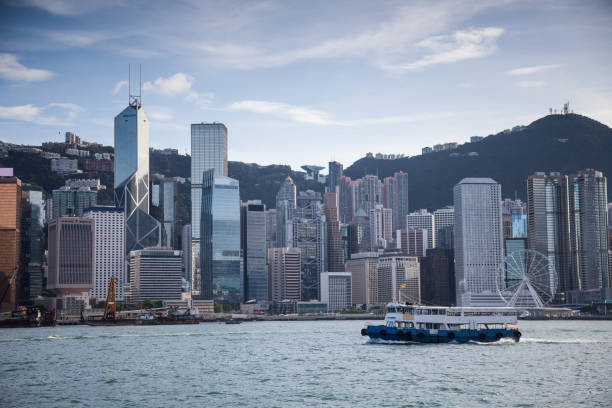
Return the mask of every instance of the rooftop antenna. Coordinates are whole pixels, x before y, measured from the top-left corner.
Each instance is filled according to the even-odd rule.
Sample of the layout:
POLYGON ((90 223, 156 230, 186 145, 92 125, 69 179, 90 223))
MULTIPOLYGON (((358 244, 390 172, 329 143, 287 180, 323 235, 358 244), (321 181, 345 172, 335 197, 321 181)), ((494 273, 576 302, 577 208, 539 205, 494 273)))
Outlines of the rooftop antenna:
POLYGON ((131 91, 131 64, 128 64, 129 73, 128 76, 128 105, 130 105, 131 99, 130 101, 131 91))

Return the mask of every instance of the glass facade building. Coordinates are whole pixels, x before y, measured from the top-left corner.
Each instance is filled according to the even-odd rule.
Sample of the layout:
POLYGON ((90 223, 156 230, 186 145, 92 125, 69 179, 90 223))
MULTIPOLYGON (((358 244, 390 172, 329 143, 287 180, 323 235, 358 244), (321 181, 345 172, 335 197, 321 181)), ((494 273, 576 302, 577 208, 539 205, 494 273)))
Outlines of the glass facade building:
POLYGON ((221 123, 200 123, 191 125, 191 226, 191 269, 189 273, 192 278, 197 277, 198 285, 193 281, 193 292, 194 296, 200 296, 201 257, 200 250, 200 231, 202 207, 202 185, 204 172, 212 169, 215 175, 228 177, 227 152, 227 127, 221 123))
POLYGON ((114 172, 114 197, 116 206, 125 210, 125 246, 126 256, 130 251, 160 245, 161 227, 159 222, 149 215, 149 123, 138 99, 133 99, 129 106, 115 117, 115 138, 114 143, 115 149, 114 172))
POLYGON ((202 186, 202 203, 200 223, 201 239, 200 274, 192 276, 192 294, 196 299, 213 300, 217 303, 225 304, 235 308, 240 304, 243 291, 241 278, 242 274, 242 260, 240 244, 240 209, 239 186, 238 181, 225 176, 217 175, 213 168, 203 173, 202 186))
POLYGON ((266 243, 266 214, 265 205, 258 200, 253 200, 242 204, 241 211, 241 247, 244 261, 243 268, 243 276, 244 300, 268 300, 267 248, 266 243))

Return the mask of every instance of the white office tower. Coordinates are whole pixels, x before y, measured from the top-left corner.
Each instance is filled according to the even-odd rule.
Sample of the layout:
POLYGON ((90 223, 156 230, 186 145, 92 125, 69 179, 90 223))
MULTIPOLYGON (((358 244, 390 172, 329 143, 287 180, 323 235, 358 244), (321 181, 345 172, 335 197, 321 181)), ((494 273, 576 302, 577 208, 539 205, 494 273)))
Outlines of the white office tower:
POLYGON ((86 209, 84 214, 84 218, 93 219, 95 224, 94 245, 94 283, 93 287, 89 292, 89 297, 95 297, 100 301, 106 299, 108 289, 111 278, 115 277, 116 300, 121 301, 125 298, 123 291, 126 278, 124 239, 124 223, 125 221, 123 209, 111 206, 99 206, 86 209))
POLYGON ((501 278, 499 270, 503 260, 503 248, 501 202, 501 186, 491 178, 465 178, 454 187, 455 227, 455 244, 456 295, 458 306, 503 306, 504 304, 497 292, 498 286, 494 280, 501 278))
POLYGON ((428 239, 427 248, 433 248, 435 240, 435 229, 436 227, 434 219, 434 215, 428 212, 427 209, 420 209, 419 211, 413 212, 406 216, 406 228, 419 228, 428 230, 428 239))
POLYGON ((434 211, 434 225, 436 230, 435 235, 434 247, 441 247, 440 241, 442 237, 441 229, 448 227, 454 227, 454 208, 451 206, 447 206, 447 207, 440 209, 434 211))
POLYGON ((419 304, 421 300, 420 281, 420 265, 419 258, 414 256, 408 256, 396 251, 389 251, 380 255, 378 265, 378 303, 397 302, 406 302, 419 304))
POLYGON ((327 304, 327 310, 330 312, 339 312, 352 306, 352 279, 351 272, 325 272, 320 274, 321 284, 321 301, 327 304))
POLYGON ((377 204, 369 211, 370 233, 370 245, 373 250, 380 249, 385 249, 392 242, 393 238, 392 209, 387 208, 383 208, 383 205, 377 204))

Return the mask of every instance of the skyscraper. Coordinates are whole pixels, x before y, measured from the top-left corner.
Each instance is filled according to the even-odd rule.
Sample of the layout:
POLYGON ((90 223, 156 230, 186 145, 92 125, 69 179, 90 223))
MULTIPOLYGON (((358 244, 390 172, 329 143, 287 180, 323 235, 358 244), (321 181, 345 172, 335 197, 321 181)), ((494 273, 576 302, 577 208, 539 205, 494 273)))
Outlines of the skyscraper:
POLYGON ((409 212, 408 199, 408 174, 401 171, 395 173, 393 177, 388 177, 384 179, 384 207, 389 208, 393 210, 393 230, 395 231, 406 227, 406 216, 409 212))
POLYGON ((131 97, 129 106, 115 117, 114 152, 115 156, 114 165, 114 195, 116 207, 123 208, 125 216, 125 250, 127 255, 130 251, 159 245, 161 237, 161 227, 158 221, 149 215, 149 122, 141 106, 139 97, 131 97))
POLYGON ((52 194, 53 200, 53 204, 52 208, 53 214, 53 218, 56 218, 67 215, 71 215, 82 216, 84 208, 92 207, 97 205, 97 191, 93 190, 88 187, 73 188, 67 187, 61 187, 61 188, 53 190, 52 194))
POLYGON ((351 272, 325 272, 321 274, 321 301, 327 304, 327 310, 330 312, 336 312, 341 311, 352 306, 352 277, 351 272))
POLYGON ((499 269, 503 259, 503 249, 501 207, 501 185, 489 178, 464 178, 454 188, 455 228, 456 285, 457 305, 462 306, 491 306, 500 305, 500 299, 497 293, 498 285, 495 280, 499 277, 499 269))
POLYGON ((342 245, 342 238, 340 232, 340 224, 338 219, 337 194, 334 192, 325 193, 324 201, 324 209, 327 231, 327 249, 328 271, 333 272, 340 272, 344 271, 344 255, 342 245))
POLYGON ((297 206, 293 212, 293 216, 287 230, 291 239, 289 247, 301 248, 301 300, 310 300, 319 299, 319 275, 325 271, 326 259, 326 228, 321 201, 321 195, 315 191, 300 192, 297 198, 297 206))
POLYGON ((442 229, 449 227, 452 229, 454 225, 454 209, 451 205, 440 209, 435 210, 433 214, 434 218, 435 233, 434 248, 442 247, 441 239, 442 237, 442 229))
POLYGON ((427 248, 428 236, 429 233, 427 229, 419 228, 408 228, 396 231, 397 235, 396 240, 397 240, 396 247, 409 255, 421 257, 425 256, 427 248))
POLYGON ((570 230, 568 177, 559 173, 551 173, 547 175, 541 171, 529 176, 527 183, 527 192, 528 248, 542 253, 548 259, 548 268, 550 276, 557 275, 559 284, 559 291, 564 292, 574 289, 579 289, 578 277, 571 267, 570 256, 570 230))
POLYGON ((292 237, 288 236, 287 231, 287 226, 290 222, 297 204, 297 190, 295 185, 290 176, 287 176, 279 190, 276 197, 276 247, 287 247, 291 241, 292 237))
POLYGON ((373 305, 378 303, 378 264, 379 252, 363 252, 352 255, 350 260, 346 261, 346 270, 352 273, 352 285, 353 303, 359 305, 373 305))
POLYGON ((21 180, 15 177, 0 177, 0 289, 2 294, 6 293, 0 305, 0 312, 13 311, 16 305, 18 289, 18 283, 20 279, 19 269, 20 253, 21 215, 21 180))
POLYGON ((389 251, 380 255, 378 265, 378 303, 386 303, 394 301, 401 302, 420 303, 421 299, 420 282, 420 266, 418 257, 407 256, 399 251, 389 251))
POLYGON ((241 204, 241 246, 243 257, 243 275, 244 301, 253 300, 268 300, 268 283, 267 260, 266 231, 266 214, 265 205, 259 200, 253 200, 241 204))
POLYGON ((379 204, 372 208, 369 213, 370 233, 370 245, 372 250, 379 249, 383 249, 387 248, 393 240, 392 217, 392 210, 384 207, 379 204))
POLYGON ((270 300, 278 302, 285 300, 300 300, 301 294, 301 252, 300 248, 269 248, 267 254, 269 277, 269 292, 270 300))
POLYGON ((178 237, 176 213, 177 209, 178 185, 176 181, 171 179, 165 179, 160 182, 160 203, 162 207, 163 223, 162 246, 177 249, 178 247, 178 237))
POLYGON ((276 247, 276 235, 277 209, 268 209, 266 212, 266 247, 271 248, 276 247))
POLYGON ((420 258, 421 294, 422 301, 426 304, 449 306, 455 304, 455 298, 454 271, 452 267, 452 260, 449 256, 448 251, 442 248, 427 249, 426 256, 420 258))
POLYGON ((366 176, 355 181, 353 185, 353 204, 354 202, 353 211, 355 212, 361 208, 369 215, 370 210, 375 208, 376 205, 383 204, 383 185, 377 176, 373 175, 366 175, 366 176))
POLYGON ((602 172, 591 169, 587 169, 570 176, 569 177, 570 238, 572 268, 576 270, 576 275, 579 281, 579 289, 584 290, 599 289, 611 286, 612 279, 609 275, 608 267, 607 204, 607 179, 603 176, 602 172))
POLYGON ((343 175, 343 166, 341 163, 334 161, 329 162, 327 182, 327 191, 330 192, 335 193, 338 186, 341 178, 343 175))
POLYGON ((359 209, 348 225, 348 249, 349 255, 364 252, 370 251, 370 223, 369 218, 363 209, 359 209))
POLYGON ((434 219, 434 215, 428 212, 427 209, 421 209, 418 211, 412 212, 406 216, 406 224, 407 228, 420 228, 428 230, 428 241, 427 248, 433 248, 435 240, 435 230, 437 227, 434 219))
MULTIPOLYGON (((192 259, 191 263, 192 289, 195 296, 200 296, 201 259, 200 246, 201 229, 202 198, 203 176, 204 172, 213 169, 214 175, 228 177, 227 150, 227 127, 221 123, 202 123, 191 125, 191 226, 191 247, 191 253, 192 259), (197 285, 193 278, 197 276, 197 285)), ((208 297, 203 299, 212 299, 208 297)))
POLYGON ((240 244, 240 209, 239 186, 238 181, 218 174, 213 168, 204 172, 202 183, 202 194, 200 223, 201 239, 200 274, 193 274, 192 279, 192 296, 197 299, 211 300, 224 305, 223 308, 236 308, 240 303, 243 291, 241 278, 242 274, 242 260, 240 244))
POLYGON ((22 185, 22 241, 24 257, 24 262, 27 263, 27 273, 23 275, 21 281, 23 285, 22 291, 25 299, 34 302, 37 296, 41 294, 43 287, 43 266, 44 244, 45 239, 44 232, 44 220, 45 212, 43 194, 39 187, 35 187, 30 185, 22 185))
POLYGON ((354 195, 353 192, 354 183, 350 177, 343 176, 339 178, 338 187, 338 195, 339 217, 341 223, 347 223, 351 222, 354 213, 353 202, 354 195))
POLYGON ((121 302, 124 297, 123 291, 126 280, 125 271, 124 226, 125 222, 123 209, 115 207, 108 207, 100 206, 85 209, 84 217, 93 220, 95 225, 94 244, 94 254, 95 258, 93 287, 89 292, 89 296, 102 300, 106 299, 108 288, 111 278, 115 277, 116 283, 116 299, 121 302))
POLYGON ((130 252, 130 269, 132 276, 130 287, 131 301, 136 302, 141 302, 146 299, 156 300, 160 301, 167 300, 181 300, 182 251, 163 247, 154 247, 130 252))

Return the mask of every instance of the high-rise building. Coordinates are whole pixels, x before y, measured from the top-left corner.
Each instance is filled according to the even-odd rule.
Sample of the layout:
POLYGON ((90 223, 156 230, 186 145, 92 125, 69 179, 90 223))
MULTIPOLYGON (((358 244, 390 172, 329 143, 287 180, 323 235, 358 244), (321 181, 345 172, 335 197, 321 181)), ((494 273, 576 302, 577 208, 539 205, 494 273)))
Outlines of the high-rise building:
POLYGON ((353 304, 360 305, 373 305, 378 303, 378 264, 379 252, 363 252, 361 253, 352 254, 351 259, 347 261, 345 267, 347 271, 351 272, 352 276, 352 285, 353 304))
POLYGON ((563 292, 574 289, 579 289, 578 277, 572 269, 570 259, 570 228, 568 187, 568 177, 559 173, 553 173, 547 174, 539 172, 529 176, 527 182, 528 248, 542 253, 548 260, 549 276, 557 275, 559 284, 558 291, 563 292))
POLYGON ((427 249, 426 256, 420 258, 421 299, 424 304, 447 306, 452 306, 455 302, 455 294, 454 271, 452 264, 452 260, 449 256, 448 251, 442 248, 427 249))
POLYGON ((288 226, 291 222, 292 217, 297 204, 297 189, 291 177, 287 176, 279 190, 276 197, 276 247, 284 247, 289 246, 292 239, 287 230, 288 226))
POLYGON ((366 176, 355 181, 353 185, 353 211, 355 212, 360 209, 363 209, 367 214, 378 205, 383 205, 383 184, 376 175, 367 175, 366 176))
POLYGON ((129 106, 115 117, 114 150, 115 157, 114 164, 114 192, 115 206, 124 209, 125 221, 125 247, 127 257, 130 251, 159 245, 161 236, 161 227, 159 222, 149 215, 149 122, 142 108, 139 97, 131 97, 129 106))
POLYGON ((338 312, 343 310, 352 306, 352 277, 351 272, 325 272, 321 274, 321 301, 327 304, 327 310, 330 312, 338 312))
POLYGON ((380 255, 378 265, 378 303, 386 303, 394 301, 398 302, 421 303, 420 274, 420 266, 418 257, 407 256, 399 251, 391 250, 380 255))
MULTIPOLYGON (((192 261, 190 275, 197 277, 197 285, 201 285, 200 278, 202 274, 200 268, 202 260, 200 250, 201 229, 202 198, 203 176, 204 172, 213 169, 215 175, 228 177, 227 152, 227 127, 221 123, 201 123, 191 125, 191 223, 192 227, 191 250, 192 261)), ((192 280, 194 295, 199 296, 201 288, 195 286, 196 282, 192 280)))
POLYGON ((427 248, 433 248, 435 240, 435 232, 436 226, 434 218, 434 215, 428 212, 427 209, 420 209, 419 211, 413 212, 406 216, 406 224, 407 228, 420 228, 428 230, 428 241, 427 248))
POLYGON ((276 247, 276 235, 277 209, 268 209, 266 212, 266 247, 271 248, 276 247))
POLYGON ((579 289, 584 290, 599 289, 612 286, 612 280, 608 272, 608 262, 607 179, 601 172, 591 169, 587 169, 569 176, 569 193, 571 262, 579 282, 579 289))
POLYGON ((451 205, 443 208, 435 210, 433 214, 434 218, 435 233, 434 248, 442 247, 440 240, 441 240, 441 231, 443 228, 450 227, 452 228, 454 225, 454 209, 451 205))
POLYGON ((44 244, 45 238, 44 233, 45 201, 43 197, 43 193, 40 188, 29 185, 22 185, 22 224, 21 228, 22 234, 22 252, 24 256, 23 263, 27 268, 21 278, 23 300, 33 304, 37 296, 41 295, 43 287, 43 270, 44 244))
POLYGON ((87 304, 87 292, 94 286, 95 256, 95 221, 89 218, 73 217, 61 217, 50 221, 48 225, 48 272, 47 289, 54 291, 59 296, 57 308, 65 310, 69 314, 74 315, 83 310, 87 304))
POLYGON ((85 209, 84 217, 93 220, 95 225, 94 244, 94 277, 93 286, 88 295, 102 301, 106 299, 111 278, 115 277, 116 297, 117 301, 122 301, 124 297, 123 290, 126 282, 125 263, 124 234, 124 227, 125 221, 123 209, 115 207, 108 207, 100 206, 85 209))
POLYGON ((191 229, 191 224, 183 225, 181 238, 183 254, 183 278, 190 283, 191 279, 191 263, 192 259, 191 254, 191 238, 192 234, 191 229))
POLYGON ((267 259, 266 232, 266 212, 265 205, 259 200, 252 200, 241 204, 241 246, 243 257, 243 275, 244 301, 255 300, 268 300, 268 282, 267 259))
POLYGON ((357 253, 370 251, 370 223, 369 218, 363 209, 359 209, 348 225, 348 248, 349 256, 357 253))
POLYGON ((350 177, 341 176, 338 182, 338 195, 339 217, 341 223, 347 223, 351 222, 354 212, 354 207, 353 203, 354 195, 353 190, 354 184, 350 177))
POLYGON ((405 228, 406 226, 406 216, 409 212, 408 199, 408 174, 401 171, 395 173, 393 177, 388 177, 384 179, 384 207, 392 209, 393 213, 393 231, 405 228))
POLYGON ((310 190, 300 193, 297 199, 297 206, 293 212, 293 216, 287 230, 288 236, 292 238, 289 246, 301 249, 301 300, 305 301, 319 299, 320 282, 319 278, 321 273, 325 271, 326 259, 326 228, 320 194, 310 190))
POLYGON ((18 293, 18 283, 21 279, 20 274, 20 246, 21 224, 21 180, 15 177, 0 177, 0 290, 4 297, 1 301, 0 306, 0 312, 13 311, 16 305, 18 293))
POLYGON ((66 187, 59 188, 52 191, 53 203, 52 209, 53 211, 53 218, 56 218, 68 215, 82 216, 85 208, 97 206, 97 191, 87 187, 74 188, 66 187))
POLYGON ((378 204, 369 211, 370 235, 370 246, 372 250, 377 249, 384 249, 388 247, 393 240, 392 215, 392 210, 388 208, 383 208, 383 205, 378 204))
POLYGON ((162 237, 162 246, 176 249, 178 246, 177 204, 178 194, 178 183, 172 179, 165 179, 160 182, 160 202, 162 209, 162 218, 163 222, 162 237))
POLYGON ((182 295, 181 289, 182 279, 182 251, 170 248, 158 247, 152 247, 130 252, 130 269, 131 275, 130 288, 131 302, 141 302, 146 299, 159 301, 168 300, 180 300, 182 295))
POLYGON ((212 300, 220 304, 224 304, 224 308, 238 308, 243 294, 242 281, 242 260, 240 244, 240 212, 239 181, 218 174, 213 168, 205 171, 202 181, 201 222, 201 238, 200 275, 192 274, 192 295, 195 299, 212 300))
POLYGON ((330 161, 328 169, 329 169, 327 179, 327 191, 333 193, 337 192, 336 189, 339 185, 340 180, 343 175, 343 166, 341 163, 334 161, 330 161))
POLYGON ((500 305, 501 300, 496 292, 499 285, 496 281, 499 277, 499 269, 503 259, 503 245, 501 211, 501 185, 489 178, 464 178, 454 188, 455 228, 456 288, 457 305, 462 306, 491 306, 500 305))
POLYGON ((296 301, 300 300, 301 294, 301 252, 300 248, 268 248, 268 255, 269 287, 269 296, 271 301, 280 302, 286 300, 292 300, 296 301))
POLYGON ((411 256, 415 256, 422 257, 426 255, 426 253, 428 242, 428 237, 429 231, 426 229, 418 228, 399 229, 396 233, 397 237, 396 247, 411 256))
POLYGON ((340 223, 338 219, 337 194, 334 192, 329 192, 325 194, 324 201, 324 209, 327 231, 327 250, 328 270, 331 272, 340 272, 344 271, 344 253, 342 245, 342 238, 340 228, 340 223))

